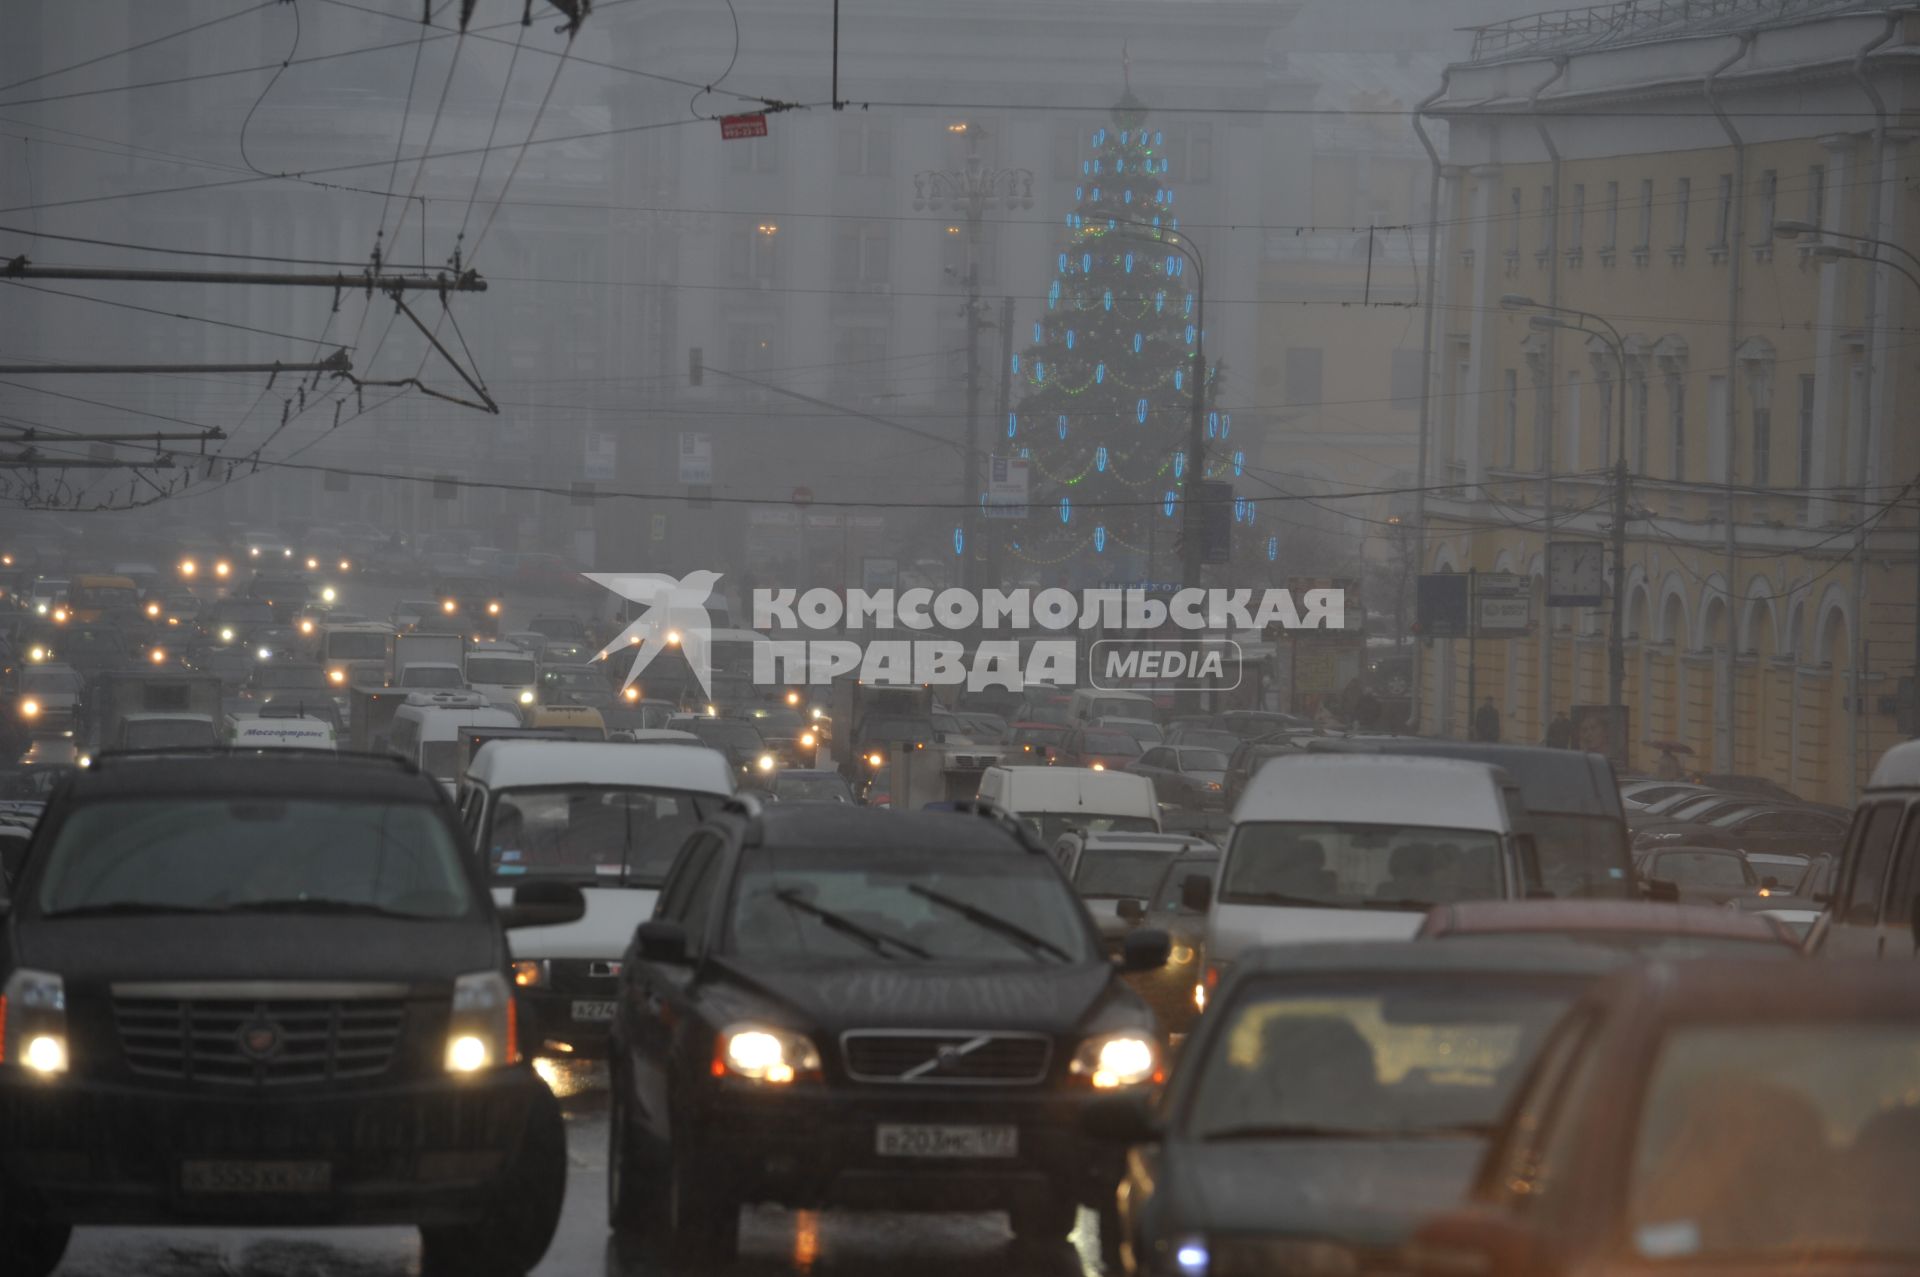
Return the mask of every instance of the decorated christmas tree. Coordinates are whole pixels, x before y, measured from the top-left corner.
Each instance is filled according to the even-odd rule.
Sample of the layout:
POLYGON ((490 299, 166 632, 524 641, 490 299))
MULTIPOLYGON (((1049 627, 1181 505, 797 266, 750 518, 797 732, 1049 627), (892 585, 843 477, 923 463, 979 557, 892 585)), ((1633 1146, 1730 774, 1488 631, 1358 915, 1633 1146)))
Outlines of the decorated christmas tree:
MULTIPOLYGON (((1180 499, 1195 472, 1187 453, 1197 317, 1198 268, 1173 244, 1179 225, 1163 133, 1148 124, 1148 110, 1129 88, 1105 124, 1092 130, 1051 283, 1029 347, 1014 357, 1015 404, 995 451, 1028 459, 1032 513, 1008 535, 1007 574, 1083 586, 1111 581, 1137 582, 1177 573, 1180 499)), ((1205 392, 1209 477, 1232 473, 1231 421, 1215 406, 1221 373, 1209 367, 1205 392)))

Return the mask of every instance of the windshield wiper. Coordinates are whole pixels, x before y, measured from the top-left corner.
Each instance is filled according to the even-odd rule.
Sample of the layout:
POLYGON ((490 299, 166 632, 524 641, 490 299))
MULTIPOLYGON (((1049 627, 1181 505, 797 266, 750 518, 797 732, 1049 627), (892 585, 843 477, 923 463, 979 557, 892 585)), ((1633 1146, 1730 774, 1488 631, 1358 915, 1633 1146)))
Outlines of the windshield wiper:
POLYGON ((1231 903, 1247 902, 1280 905, 1316 907, 1339 907, 1338 903, 1320 898, 1302 896, 1273 891, 1245 891, 1236 889, 1229 895, 1223 895, 1223 899, 1231 903))
POLYGON ((1382 900, 1376 899, 1360 901, 1360 907, 1366 909, 1426 913, 1434 907, 1433 903, 1407 898, 1382 900))
POLYGON ((824 926, 860 941, 873 951, 876 955, 892 959, 885 946, 890 944, 921 959, 931 959, 931 953, 910 941, 882 932, 874 930, 832 911, 821 908, 804 898, 796 887, 775 891, 774 896, 786 905, 818 919, 824 926))
POLYGON ((417 920, 423 915, 392 910, 372 903, 330 898, 287 898, 239 902, 220 907, 216 912, 227 913, 308 913, 357 914, 417 920))
POLYGON ((223 912, 222 907, 123 901, 103 904, 87 905, 47 912, 43 916, 50 919, 117 916, 210 914, 223 912))
POLYGON ((908 890, 932 902, 959 914, 983 928, 1013 940, 1034 952, 1047 954, 1061 962, 1071 962, 1071 955, 1053 943, 1019 926, 966 902, 918 884, 907 884, 908 890))
POLYGON ((1317 1139, 1386 1142, 1420 1139, 1482 1137, 1491 1134, 1492 1126, 1484 1124, 1405 1128, 1362 1128, 1296 1124, 1244 1124, 1226 1127, 1206 1133, 1202 1138, 1208 1142, 1271 1139, 1317 1139))

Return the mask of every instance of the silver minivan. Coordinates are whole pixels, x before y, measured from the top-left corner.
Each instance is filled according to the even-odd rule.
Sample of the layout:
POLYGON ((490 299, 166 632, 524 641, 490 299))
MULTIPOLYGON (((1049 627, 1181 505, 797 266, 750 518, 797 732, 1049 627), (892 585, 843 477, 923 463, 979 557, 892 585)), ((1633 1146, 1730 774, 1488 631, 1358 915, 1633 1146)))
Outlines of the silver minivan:
POLYGON ((1920 741, 1909 741, 1891 747, 1879 760, 1857 807, 1842 850, 1830 901, 1807 935, 1807 953, 1835 957, 1920 958, 1920 741))

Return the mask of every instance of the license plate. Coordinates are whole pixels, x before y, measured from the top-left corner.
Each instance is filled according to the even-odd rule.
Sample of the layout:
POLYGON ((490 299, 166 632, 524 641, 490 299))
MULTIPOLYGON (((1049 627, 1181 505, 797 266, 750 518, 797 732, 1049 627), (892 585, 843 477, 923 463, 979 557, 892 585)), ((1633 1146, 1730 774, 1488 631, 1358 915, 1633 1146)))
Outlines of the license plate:
POLYGON ((597 1022, 610 1022, 614 1017, 616 1003, 612 1000, 574 1000, 571 1006, 571 1016, 574 1021, 597 1022))
POLYGON ((897 1157, 966 1159, 971 1158, 1012 1158, 1018 1156, 1018 1128, 1011 1125, 977 1126, 882 1124, 876 1128, 876 1151, 880 1156, 897 1157))
POLYGON ((247 1161, 202 1160, 182 1162, 180 1169, 182 1191, 199 1194, 298 1194, 327 1192, 331 1186, 331 1164, 325 1161, 247 1161))

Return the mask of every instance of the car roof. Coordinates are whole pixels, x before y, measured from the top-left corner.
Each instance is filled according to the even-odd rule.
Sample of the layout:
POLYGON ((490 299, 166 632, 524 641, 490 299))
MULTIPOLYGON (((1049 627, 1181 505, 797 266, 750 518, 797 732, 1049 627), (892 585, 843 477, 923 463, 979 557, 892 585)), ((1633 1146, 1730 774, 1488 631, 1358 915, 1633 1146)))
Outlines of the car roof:
POLYGON ((1529 811, 1618 815, 1621 808, 1618 787, 1605 757, 1575 750, 1529 745, 1389 736, 1314 739, 1308 746, 1309 751, 1331 753, 1347 751, 1462 759, 1492 764, 1506 770, 1524 790, 1529 811))
POLYGON ((1502 941, 1464 939, 1442 945, 1422 940, 1321 943, 1270 946, 1253 951, 1235 965, 1242 973, 1270 975, 1363 973, 1454 974, 1479 972, 1490 975, 1508 976, 1601 974, 1632 960, 1630 956, 1600 946, 1550 942, 1533 945, 1502 941))
POLYGON ((395 758, 385 755, 285 750, 263 755, 249 750, 206 749, 145 755, 108 752, 95 759, 92 766, 68 779, 61 804, 94 800, 164 796, 271 796, 293 798, 441 802, 440 786, 395 758))
POLYGON ((506 739, 491 740, 482 745, 465 771, 468 778, 492 787, 575 784, 646 785, 722 795, 733 793, 732 769, 724 757, 713 751, 672 744, 555 740, 506 739))
POLYGON ((1506 827, 1509 815, 1498 785, 1504 774, 1490 763, 1462 759, 1375 753, 1289 753, 1274 756, 1252 777, 1234 813, 1234 821, 1351 822, 1357 817, 1372 821, 1376 812, 1392 809, 1388 823, 1427 823, 1409 820, 1410 813, 1429 814, 1435 827, 1454 827, 1458 820, 1473 820, 1490 829, 1506 827))
POLYGON ((1198 836, 1166 833, 1110 831, 1069 834, 1080 839, 1083 851, 1117 850, 1136 849, 1162 851, 1171 856, 1190 850, 1218 851, 1214 844, 1198 836))
POLYGON ((760 842, 778 847, 841 849, 883 846, 903 856, 994 853, 1029 854, 1033 849, 1000 820, 967 812, 903 811, 838 804, 775 804, 759 810, 760 842))
POLYGON ((1779 941, 1780 934, 1756 916, 1722 908, 1630 900, 1540 900, 1536 901, 1473 901, 1437 906, 1429 913, 1423 935, 1452 935, 1537 933, 1578 936, 1579 932, 1637 933, 1779 941))
POLYGON ((1915 980, 1909 964, 1868 959, 1826 959, 1816 962, 1755 964, 1740 958, 1703 958, 1681 961, 1655 960, 1613 975, 1594 995, 1607 1000, 1641 1000, 1659 1018, 1671 1021, 1751 1021, 1773 1025, 1799 1020, 1892 1016, 1910 1023, 1920 1017, 1920 981, 1915 980))
POLYGON ((1868 790, 1896 788, 1920 788, 1920 740, 1902 742, 1890 747, 1875 765, 1867 786, 1868 790))

